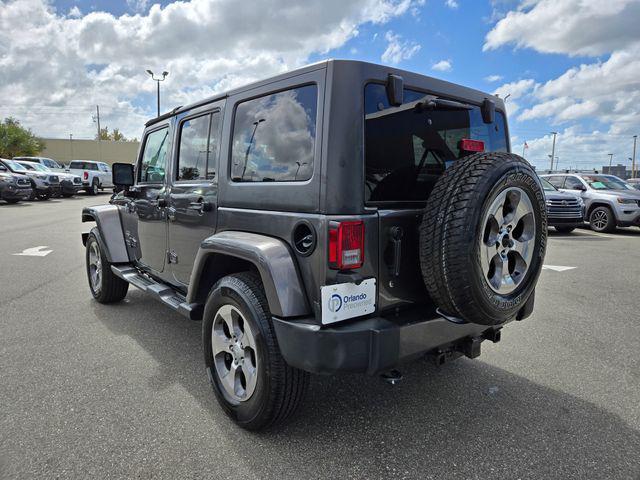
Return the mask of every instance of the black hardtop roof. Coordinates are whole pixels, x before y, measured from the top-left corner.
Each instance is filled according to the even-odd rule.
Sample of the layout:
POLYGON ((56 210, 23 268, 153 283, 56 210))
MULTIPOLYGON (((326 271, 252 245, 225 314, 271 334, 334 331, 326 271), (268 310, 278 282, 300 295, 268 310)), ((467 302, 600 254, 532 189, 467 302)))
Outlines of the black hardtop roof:
MULTIPOLYGON (((327 59, 273 76, 224 92, 217 94, 196 102, 183 106, 179 106, 157 117, 151 119, 146 122, 145 127, 147 127, 175 115, 212 102, 223 99, 236 94, 282 80, 318 70, 325 69, 332 64, 336 65, 347 64, 358 65, 373 70, 381 71, 411 78, 420 77, 425 80, 430 80, 435 81, 453 88, 460 88, 461 86, 456 84, 418 73, 378 64, 356 60, 327 59)), ((466 90, 485 97, 493 99, 498 104, 502 105, 503 100, 496 96, 483 92, 465 87, 461 87, 466 90)))

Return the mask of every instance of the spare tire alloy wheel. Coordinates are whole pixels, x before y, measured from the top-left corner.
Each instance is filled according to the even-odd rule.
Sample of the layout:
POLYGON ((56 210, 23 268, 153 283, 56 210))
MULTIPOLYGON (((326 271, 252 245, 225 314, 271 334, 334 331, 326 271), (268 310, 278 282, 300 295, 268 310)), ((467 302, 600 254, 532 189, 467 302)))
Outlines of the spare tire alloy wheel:
POLYGON ((482 268, 486 279, 493 290, 498 293, 505 294, 513 292, 525 276, 531 263, 534 251, 535 219, 532 202, 522 189, 516 187, 504 189, 492 203, 487 212, 483 221, 484 227, 484 235, 478 240, 481 244, 482 268))
POLYGON ((490 152, 467 156, 457 161, 440 177, 428 199, 420 229, 420 257, 422 274, 428 293, 440 309, 448 316, 457 317, 473 324, 496 325, 513 319, 532 294, 541 271, 546 247, 547 223, 545 199, 540 181, 528 162, 517 155, 499 152, 490 152))
POLYGON ((211 332, 211 342, 216 372, 225 391, 233 400, 239 402, 248 400, 252 395, 255 389, 259 369, 255 338, 250 325, 239 310, 232 305, 227 304, 220 307, 215 315, 211 332))

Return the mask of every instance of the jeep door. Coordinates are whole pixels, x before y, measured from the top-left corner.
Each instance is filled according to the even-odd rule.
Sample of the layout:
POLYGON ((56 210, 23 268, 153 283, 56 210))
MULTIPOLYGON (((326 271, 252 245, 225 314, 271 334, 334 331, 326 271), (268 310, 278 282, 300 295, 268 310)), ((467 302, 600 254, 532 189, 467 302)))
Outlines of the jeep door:
POLYGON ((139 243, 140 263, 143 268, 145 267, 153 273, 161 273, 164 269, 167 247, 167 229, 165 212, 166 202, 166 189, 165 176, 171 144, 171 126, 169 120, 151 127, 145 133, 137 165, 137 180, 130 209, 137 218, 137 238, 133 241, 139 243))
POLYGON ((174 282, 184 287, 188 285, 195 258, 201 242, 215 232, 217 212, 218 184, 217 177, 223 102, 218 102, 186 113, 177 120, 174 150, 168 199, 167 213, 169 237, 169 251, 167 256, 174 282))

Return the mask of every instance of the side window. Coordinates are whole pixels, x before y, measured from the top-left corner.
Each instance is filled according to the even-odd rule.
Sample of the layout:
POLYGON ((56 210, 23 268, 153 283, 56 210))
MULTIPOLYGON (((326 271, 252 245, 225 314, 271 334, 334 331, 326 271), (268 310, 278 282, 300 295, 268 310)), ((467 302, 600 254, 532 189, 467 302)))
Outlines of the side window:
POLYGON ((181 125, 179 150, 176 174, 176 180, 210 180, 215 178, 216 170, 216 162, 219 144, 218 131, 220 116, 219 111, 186 120, 181 125))
POLYGON ((239 104, 236 108, 233 131, 231 176, 233 181, 239 182, 302 181, 307 180, 312 176, 316 133, 317 101, 317 85, 307 85, 254 99, 239 104))
POLYGON ((98 164, 99 168, 102 172, 108 173, 109 171, 109 169, 107 165, 103 163, 99 163, 101 164, 98 164))
POLYGON ((572 177, 568 177, 566 178, 565 187, 563 188, 568 189, 579 190, 583 188, 585 188, 584 187, 582 183, 578 178, 572 177))
POLYGON ((564 182, 565 177, 561 176, 553 176, 549 177, 545 177, 549 182, 550 183, 557 188, 563 188, 564 182))
POLYGON ((50 168, 58 168, 58 166, 52 161, 48 159, 44 159, 43 161, 45 165, 46 166, 50 168))
POLYGON ((140 164, 138 180, 141 182, 154 183, 160 183, 164 181, 166 166, 169 129, 166 127, 150 133, 146 136, 144 150, 140 164))

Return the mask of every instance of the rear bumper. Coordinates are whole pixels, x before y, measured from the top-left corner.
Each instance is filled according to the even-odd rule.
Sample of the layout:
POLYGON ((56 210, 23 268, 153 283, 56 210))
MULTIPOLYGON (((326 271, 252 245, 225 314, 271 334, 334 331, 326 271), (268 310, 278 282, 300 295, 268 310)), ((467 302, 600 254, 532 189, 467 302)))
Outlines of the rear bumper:
POLYGON ((427 354, 439 355, 446 352, 458 355, 468 347, 469 341, 478 346, 482 340, 489 338, 495 341, 500 337, 496 334, 504 324, 492 326, 464 323, 456 323, 439 316, 435 311, 423 312, 403 313, 401 317, 390 315, 388 317, 380 316, 336 326, 322 328, 310 319, 294 320, 273 319, 274 328, 282 355, 289 365, 312 373, 329 374, 341 371, 374 374, 388 370, 403 362, 418 358, 427 354))

